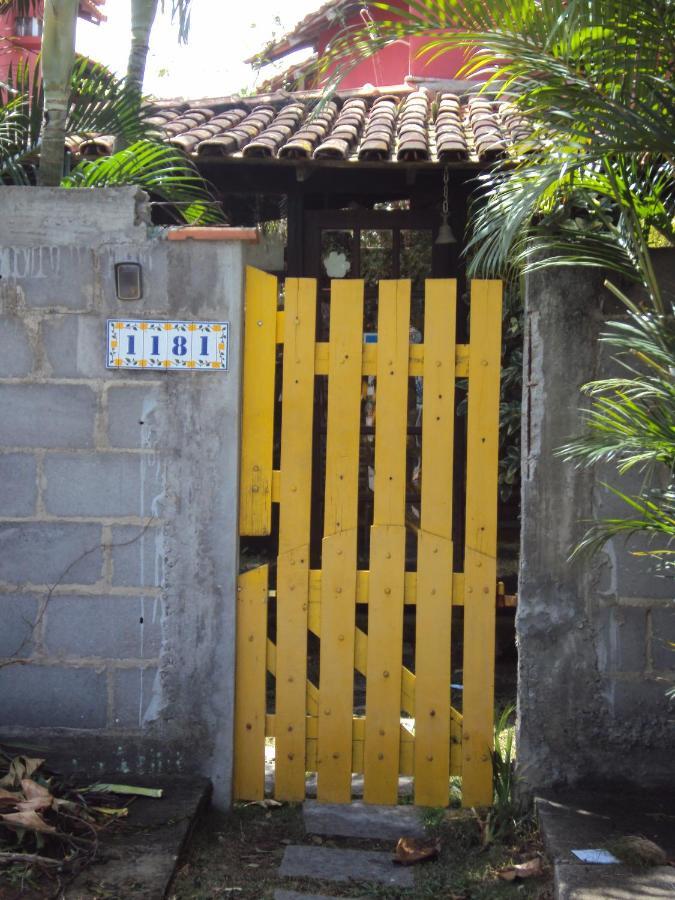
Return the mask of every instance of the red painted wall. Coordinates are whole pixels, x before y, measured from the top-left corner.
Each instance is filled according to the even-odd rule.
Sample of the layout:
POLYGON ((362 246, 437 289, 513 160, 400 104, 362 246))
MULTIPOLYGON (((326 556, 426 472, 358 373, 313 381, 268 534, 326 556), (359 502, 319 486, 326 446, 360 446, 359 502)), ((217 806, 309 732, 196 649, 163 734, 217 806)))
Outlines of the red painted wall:
MULTIPOLYGON (((41 41, 40 37, 16 37, 15 32, 15 22, 16 16, 13 11, 0 16, 0 81, 6 81, 10 66, 14 72, 19 60, 28 58, 32 64, 40 51, 41 41)), ((33 10, 35 16, 42 18, 43 0, 36 0, 33 10)))
MULTIPOLYGON (((357 88, 369 83, 377 87, 402 84, 407 76, 450 79, 460 77, 459 73, 465 61, 465 50, 456 48, 429 62, 428 57, 432 54, 418 55, 421 48, 430 41, 430 37, 415 37, 400 40, 359 63, 341 80, 341 88, 357 88)), ((316 44, 317 51, 321 56, 328 45, 345 26, 341 24, 325 29, 316 44)), ((378 9, 371 9, 372 20, 381 20, 391 18, 390 14, 378 9)), ((348 26, 365 24, 357 12, 346 21, 348 26)), ((403 2, 401 7, 408 7, 403 2)))

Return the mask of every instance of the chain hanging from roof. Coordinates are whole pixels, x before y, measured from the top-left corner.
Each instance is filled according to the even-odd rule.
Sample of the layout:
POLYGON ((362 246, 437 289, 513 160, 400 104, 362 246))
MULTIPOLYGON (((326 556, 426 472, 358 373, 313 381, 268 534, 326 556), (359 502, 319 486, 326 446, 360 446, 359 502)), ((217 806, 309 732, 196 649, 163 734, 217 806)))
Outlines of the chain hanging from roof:
POLYGON ((441 213, 441 222, 435 243, 438 245, 447 245, 456 243, 456 239, 448 221, 449 207, 448 199, 449 185, 449 171, 446 165, 443 172, 443 187, 441 213))

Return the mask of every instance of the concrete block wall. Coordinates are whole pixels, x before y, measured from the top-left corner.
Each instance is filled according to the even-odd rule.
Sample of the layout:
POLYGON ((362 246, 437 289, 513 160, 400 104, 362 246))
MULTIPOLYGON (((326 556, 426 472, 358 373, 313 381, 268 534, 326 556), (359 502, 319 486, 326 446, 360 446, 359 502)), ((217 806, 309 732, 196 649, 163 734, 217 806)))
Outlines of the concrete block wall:
MULTIPOLYGON (((616 483, 615 471, 579 469, 561 459, 555 451, 583 430, 580 409, 588 404, 578 389, 588 381, 616 373, 610 349, 597 342, 607 319, 622 314, 603 287, 602 274, 584 268, 541 271, 527 278, 523 440, 523 481, 520 580, 516 623, 519 652, 518 721, 518 760, 523 785, 533 791, 585 780, 655 784, 671 782, 675 752, 675 702, 668 700, 667 690, 675 686, 675 654, 667 644, 675 641, 675 583, 651 559, 631 553, 646 547, 639 539, 612 539, 596 557, 569 557, 592 520, 626 513, 625 507, 603 487, 603 482, 616 483)), ((656 254, 655 258, 664 291, 675 293, 675 253, 656 254)), ((623 479, 621 488, 628 493, 639 488, 639 475, 623 479)))
POLYGON ((0 734, 42 736, 67 765, 162 772, 196 770, 212 776, 219 802, 227 803, 230 789, 237 528, 241 321, 244 249, 242 243, 168 241, 149 227, 147 199, 133 189, 78 191, 4 187, 0 191, 0 734), (105 369, 107 317, 226 320, 232 325, 229 372, 175 373, 105 369), (114 264, 137 260, 143 267, 144 298, 125 304, 115 297, 114 264))

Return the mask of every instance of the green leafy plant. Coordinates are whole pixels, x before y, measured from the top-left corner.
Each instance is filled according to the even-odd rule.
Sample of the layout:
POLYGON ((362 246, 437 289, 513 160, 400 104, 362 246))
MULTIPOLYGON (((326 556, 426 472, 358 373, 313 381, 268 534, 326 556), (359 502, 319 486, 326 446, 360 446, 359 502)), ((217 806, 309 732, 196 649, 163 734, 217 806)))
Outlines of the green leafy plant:
POLYGON ((675 427, 675 413, 670 395, 674 365, 662 356, 672 354, 673 304, 663 292, 653 264, 651 247, 675 245, 675 85, 671 76, 675 65, 675 3, 671 0, 537 0, 471 0, 451 5, 442 0, 412 0, 405 9, 394 3, 375 3, 384 14, 378 22, 345 28, 335 37, 320 64, 331 91, 349 69, 394 41, 416 34, 429 38, 421 53, 432 60, 459 46, 468 50, 463 75, 485 79, 481 91, 510 102, 522 135, 501 162, 482 174, 472 203, 467 251, 470 274, 507 277, 558 265, 598 267, 642 286, 643 303, 637 307, 615 283, 606 285, 626 306, 633 331, 619 335, 638 347, 645 339, 649 345, 643 369, 627 372, 621 384, 602 382, 586 387, 592 401, 587 434, 565 450, 582 464, 604 460, 617 466, 618 477, 628 459, 650 460, 651 473, 635 496, 613 483, 611 489, 628 504, 625 516, 591 526, 583 546, 593 550, 618 532, 672 535, 673 499, 672 457, 666 446, 675 427))
POLYGON ((494 749, 490 752, 493 774, 493 805, 488 813, 483 832, 483 844, 487 845, 497 840, 507 840, 512 837, 517 827, 520 814, 520 807, 515 794, 515 757, 514 728, 511 721, 516 707, 510 703, 500 714, 494 727, 494 749))
MULTIPOLYGON (((80 0, 50 0, 44 7, 42 39, 42 75, 44 79, 43 106, 46 114, 41 118, 38 177, 40 184, 58 186, 64 173, 64 150, 69 106, 70 78, 75 60, 75 35, 80 0)), ((192 0, 131 0, 131 45, 124 90, 126 106, 137 118, 141 118, 143 81, 151 32, 159 4, 163 13, 170 7, 172 21, 178 22, 178 42, 185 42, 189 33, 192 0)), ((0 13, 13 12, 20 16, 32 15, 34 11, 31 0, 0 0, 0 13)), ((124 130, 114 131, 120 150, 133 141, 124 130)))
MULTIPOLYGON (((224 216, 211 188, 188 157, 180 151, 159 141, 138 111, 122 80, 116 78, 103 66, 81 57, 73 69, 65 127, 67 141, 74 147, 92 135, 124 135, 126 148, 101 159, 82 159, 61 182, 61 186, 69 188, 104 187, 134 184, 147 191, 154 200, 164 203, 179 222, 208 224, 223 223, 224 216)), ((0 92, 0 180, 19 185, 34 184, 40 145, 44 95, 38 60, 32 70, 25 63, 9 74, 8 83, 0 92)))
POLYGON ((199 223, 206 224, 223 222, 223 215, 215 199, 209 193, 207 184, 187 157, 179 151, 165 144, 146 140, 140 140, 114 154, 93 160, 82 160, 62 182, 62 188, 91 188, 133 184, 147 191, 151 196, 160 198, 179 214, 181 219, 191 224, 199 223))
POLYGON ((653 557, 667 577, 675 566, 675 319, 660 317, 633 309, 627 322, 613 322, 602 340, 618 351, 616 361, 623 370, 623 375, 589 383, 584 390, 591 399, 591 408, 585 413, 586 429, 584 434, 561 449, 560 454, 583 465, 612 462, 620 476, 632 470, 640 474, 642 484, 639 493, 628 493, 614 486, 606 486, 626 507, 626 515, 602 519, 591 526, 576 551, 596 551, 609 539, 618 536, 630 537, 640 532, 649 538, 648 548, 632 551, 640 555, 653 557))

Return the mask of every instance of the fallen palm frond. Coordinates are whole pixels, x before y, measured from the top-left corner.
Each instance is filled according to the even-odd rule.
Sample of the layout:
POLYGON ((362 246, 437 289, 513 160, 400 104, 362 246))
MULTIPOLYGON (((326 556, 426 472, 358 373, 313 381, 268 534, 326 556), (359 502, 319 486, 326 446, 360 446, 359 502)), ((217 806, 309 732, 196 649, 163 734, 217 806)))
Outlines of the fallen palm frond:
POLYGON ((118 826, 119 820, 127 816, 129 805, 137 795, 161 798, 162 790, 119 784, 96 783, 83 788, 74 786, 45 768, 45 760, 22 755, 12 756, 0 749, 0 872, 11 880, 30 882, 45 878, 62 882, 73 877, 94 861, 105 859, 105 854, 99 838, 102 832, 118 826))

